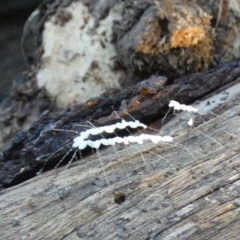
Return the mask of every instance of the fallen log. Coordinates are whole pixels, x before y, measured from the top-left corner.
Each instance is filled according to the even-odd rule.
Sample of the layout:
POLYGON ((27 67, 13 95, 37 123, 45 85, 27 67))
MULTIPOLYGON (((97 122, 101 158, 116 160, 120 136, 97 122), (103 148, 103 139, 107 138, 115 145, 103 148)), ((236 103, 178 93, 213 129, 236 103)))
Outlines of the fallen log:
MULTIPOLYGON (((239 171, 240 167, 239 156, 239 96, 239 83, 218 93, 212 94, 194 105, 202 113, 195 120, 198 124, 191 130, 183 124, 187 116, 182 114, 174 118, 161 128, 161 134, 168 134, 174 137, 176 145, 155 145, 147 142, 141 150, 145 160, 145 165, 139 151, 131 147, 118 148, 119 157, 115 156, 115 152, 111 147, 100 151, 104 165, 104 171, 110 183, 107 186, 103 171, 95 153, 78 161, 66 170, 56 169, 52 172, 46 172, 26 182, 3 191, 0 197, 0 205, 1 217, 0 226, 2 239, 10 239, 24 237, 31 239, 75 239, 79 238, 86 239, 201 239, 209 238, 214 239, 237 239, 239 235, 240 207, 239 171)), ((239 82, 239 76, 235 81, 239 82)))

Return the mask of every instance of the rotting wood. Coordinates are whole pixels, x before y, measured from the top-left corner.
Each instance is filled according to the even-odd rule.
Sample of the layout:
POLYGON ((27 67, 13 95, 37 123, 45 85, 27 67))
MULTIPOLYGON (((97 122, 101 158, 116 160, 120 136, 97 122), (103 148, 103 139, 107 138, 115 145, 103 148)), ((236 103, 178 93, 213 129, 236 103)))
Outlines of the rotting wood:
MULTIPOLYGON (((87 101, 85 104, 79 105, 70 110, 53 115, 45 115, 31 127, 29 131, 17 134, 13 140, 12 146, 4 153, 4 159, 0 166, 2 172, 1 181, 1 186, 11 186, 16 184, 36 175, 36 173, 41 167, 44 161, 44 158, 38 161, 35 160, 41 156, 50 155, 64 146, 77 135, 67 132, 57 132, 47 131, 54 128, 61 129, 81 131, 81 128, 75 124, 84 124, 89 120, 93 122, 96 126, 109 124, 116 120, 116 116, 111 113, 116 110, 120 117, 129 118, 125 111, 135 118, 143 122, 149 122, 157 119, 163 116, 166 112, 169 101, 172 99, 188 104, 225 85, 238 79, 240 72, 240 61, 220 65, 214 69, 204 72, 176 79, 172 84, 164 86, 154 94, 151 93, 151 85, 149 85, 150 90, 149 94, 141 95, 141 83, 124 90, 115 90, 104 93, 100 97, 87 101), (23 167, 24 171, 20 171, 23 167)), ((53 161, 52 166, 70 149, 66 148, 53 155, 53 161)))
POLYGON ((53 172, 47 172, 22 184, 4 191, 0 196, 0 227, 2 239, 24 238, 33 239, 160 239, 238 239, 240 232, 239 228, 240 214, 240 191, 239 184, 240 180, 239 141, 239 117, 240 111, 239 104, 240 96, 237 90, 240 84, 234 86, 201 102, 195 106, 202 110, 206 104, 209 108, 204 115, 204 124, 198 125, 197 129, 205 132, 221 143, 222 147, 193 130, 191 132, 178 121, 184 117, 184 113, 170 121, 161 130, 175 136, 177 143, 181 143, 193 150, 203 150, 204 156, 196 154, 197 160, 191 157, 184 149, 170 146, 146 144, 144 154, 147 165, 147 169, 137 151, 130 148, 119 149, 120 159, 116 159, 113 148, 102 149, 101 154, 104 158, 105 170, 111 185, 107 186, 102 170, 95 154, 73 164, 73 166, 65 171, 58 169, 53 172), (121 194, 125 196, 125 201, 119 205, 113 201, 116 194, 121 194), (214 107, 213 99, 221 99, 225 96, 229 92, 225 100, 219 100, 221 104, 214 107), (213 117, 210 111, 218 112, 219 117, 213 117), (126 176, 125 169, 129 174, 129 180, 126 176), (156 153, 164 158, 156 158, 156 153), (174 166, 178 170, 175 170, 170 166, 174 166), (168 162, 163 160, 168 158, 168 162))

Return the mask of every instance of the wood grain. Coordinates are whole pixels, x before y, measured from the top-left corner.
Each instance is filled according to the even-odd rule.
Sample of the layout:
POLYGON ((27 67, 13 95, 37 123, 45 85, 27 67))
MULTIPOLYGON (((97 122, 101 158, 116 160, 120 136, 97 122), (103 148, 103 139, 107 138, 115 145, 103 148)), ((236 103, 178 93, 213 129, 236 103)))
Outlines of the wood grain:
POLYGON ((240 219, 240 190, 239 131, 240 111, 239 102, 240 96, 237 90, 240 86, 237 82, 233 87, 209 97, 195 105, 204 113, 195 120, 199 122, 195 129, 189 130, 184 119, 189 116, 182 114, 174 118, 161 129, 161 134, 168 133, 175 137, 175 143, 184 144, 185 150, 182 146, 144 144, 144 150, 140 149, 144 155, 145 165, 138 149, 131 147, 118 148, 119 159, 111 147, 100 151, 110 186, 106 184, 102 169, 96 155, 93 154, 73 164, 66 170, 58 169, 53 172, 47 172, 24 183, 4 191, 0 196, 0 228, 2 239, 166 239, 237 239, 240 235, 239 225, 240 219), (119 193, 125 195, 125 201, 120 204, 114 203, 114 195, 119 193), (217 143, 199 132, 204 133, 218 141, 217 143), (210 111, 217 113, 218 117, 214 116, 210 111), (203 112, 204 106, 207 111, 203 112))

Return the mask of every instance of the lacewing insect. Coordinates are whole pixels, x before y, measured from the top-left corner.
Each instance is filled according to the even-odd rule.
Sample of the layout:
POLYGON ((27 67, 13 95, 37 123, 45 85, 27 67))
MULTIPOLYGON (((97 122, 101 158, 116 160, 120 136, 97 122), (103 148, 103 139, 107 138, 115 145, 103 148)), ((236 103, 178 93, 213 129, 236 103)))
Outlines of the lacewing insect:
MULTIPOLYGON (((122 144, 124 146, 131 145, 138 150, 142 157, 144 164, 146 164, 143 153, 138 147, 138 145, 143 146, 147 141, 156 144, 169 144, 175 147, 184 149, 186 151, 196 160, 194 152, 204 155, 197 151, 190 150, 185 146, 176 142, 173 137, 169 135, 163 136, 159 136, 159 130, 149 128, 148 126, 133 118, 132 117, 133 121, 127 121, 123 119, 119 122, 106 126, 99 126, 101 127, 94 126, 91 122, 89 127, 84 131, 78 132, 76 137, 72 139, 72 142, 68 143, 68 146, 72 146, 70 148, 62 158, 54 169, 60 165, 63 161, 70 153, 74 151, 71 158, 65 168, 66 170, 76 156, 78 151, 82 157, 81 151, 89 147, 95 150, 105 177, 107 183, 109 184, 104 168, 104 166, 100 152, 100 146, 113 146, 117 157, 119 158, 118 152, 115 145, 122 144), (127 130, 130 134, 127 136, 118 136, 115 132, 115 130, 127 130), (157 134, 148 134, 142 133, 140 129, 146 129, 148 128, 157 132, 157 134), (140 135, 132 135, 129 129, 138 129, 140 135), (90 137, 95 137, 94 140, 90 137), (113 137, 112 135, 116 135, 113 137)), ((190 114, 199 114, 198 109, 184 104, 181 104, 174 100, 171 100, 169 104, 169 108, 177 112, 181 110, 189 113, 190 114)), ((222 144, 211 137, 195 128, 194 127, 194 121, 191 115, 186 125, 190 127, 209 139, 222 146, 222 144)), ((53 152, 45 161, 43 166, 39 173, 41 173, 48 160, 55 154, 53 152)), ((57 129, 60 131, 64 131, 66 130, 57 129)), ((159 154, 151 153, 156 156, 159 154)), ((118 119, 120 117, 117 115, 118 119)))

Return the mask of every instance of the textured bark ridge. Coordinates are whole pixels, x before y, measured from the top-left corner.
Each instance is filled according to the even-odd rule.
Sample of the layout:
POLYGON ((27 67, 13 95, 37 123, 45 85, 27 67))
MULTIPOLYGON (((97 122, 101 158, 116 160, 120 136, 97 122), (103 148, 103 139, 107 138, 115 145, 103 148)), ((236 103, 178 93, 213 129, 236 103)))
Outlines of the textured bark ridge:
POLYGON ((26 58, 37 67, 36 78, 39 87, 45 87, 50 96, 55 100, 58 106, 63 107, 75 102, 83 104, 90 96, 94 97, 113 87, 130 86, 155 74, 165 76, 171 79, 191 73, 203 71, 215 66, 221 61, 234 61, 240 56, 239 47, 239 32, 240 26, 238 22, 240 11, 240 5, 236 0, 224 1, 215 1, 193 0, 170 1, 161 0, 119 1, 115 0, 101 1, 77 1, 69 0, 53 1, 48 0, 43 2, 29 23, 23 38, 23 47, 25 51, 26 58), (33 43, 34 38, 38 40, 38 45, 29 49, 29 41, 33 43), (94 92, 88 90, 89 86, 95 88, 94 92))
POLYGON ((133 75, 141 77, 143 75, 147 76, 153 73, 159 73, 170 78, 178 77, 186 74, 205 70, 217 64, 219 60, 230 61, 236 59, 236 52, 239 56, 239 41, 238 30, 240 26, 237 20, 240 11, 240 5, 235 1, 207 1, 203 0, 187 1, 183 0, 179 1, 157 1, 143 0, 141 1, 126 1, 123 16, 123 21, 121 21, 118 33, 117 49, 122 62, 133 75), (230 41, 226 40, 227 35, 230 41))

